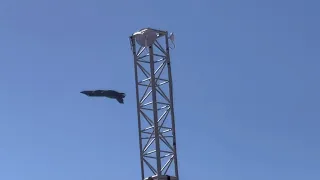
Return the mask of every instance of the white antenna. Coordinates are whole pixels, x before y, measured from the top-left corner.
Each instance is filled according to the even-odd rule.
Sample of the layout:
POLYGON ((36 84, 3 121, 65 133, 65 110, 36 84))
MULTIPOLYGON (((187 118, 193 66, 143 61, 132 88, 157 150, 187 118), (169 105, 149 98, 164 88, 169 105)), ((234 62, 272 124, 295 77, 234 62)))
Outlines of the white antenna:
POLYGON ((175 47, 174 38, 174 34, 172 33, 174 32, 170 33, 169 38, 171 41, 174 47, 173 48, 169 47, 172 49, 176 48, 175 47))
POLYGON ((147 47, 152 45, 156 40, 158 37, 158 33, 155 31, 151 29, 145 28, 147 29, 143 29, 133 34, 135 36, 136 36, 137 43, 141 46, 145 47, 147 52, 149 52, 149 49, 147 47))

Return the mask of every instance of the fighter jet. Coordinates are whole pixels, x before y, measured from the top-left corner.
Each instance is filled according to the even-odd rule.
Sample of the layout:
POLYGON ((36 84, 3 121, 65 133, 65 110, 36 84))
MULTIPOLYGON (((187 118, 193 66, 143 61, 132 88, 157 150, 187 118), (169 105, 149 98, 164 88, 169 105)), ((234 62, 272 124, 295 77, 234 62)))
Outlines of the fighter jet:
POLYGON ((112 99, 116 99, 119 103, 124 104, 124 100, 123 99, 126 95, 125 93, 121 93, 113 90, 89 90, 85 91, 81 91, 80 93, 84 94, 91 97, 107 97, 112 99))

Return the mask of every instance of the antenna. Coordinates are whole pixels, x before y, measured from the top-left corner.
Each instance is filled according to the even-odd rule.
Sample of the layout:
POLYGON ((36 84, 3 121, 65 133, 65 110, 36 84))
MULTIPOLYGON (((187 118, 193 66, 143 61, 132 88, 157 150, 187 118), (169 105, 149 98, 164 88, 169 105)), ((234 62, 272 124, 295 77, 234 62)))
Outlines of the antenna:
POLYGON ((172 49, 176 48, 175 47, 174 39, 175 41, 175 39, 173 31, 171 34, 170 32, 169 38, 171 41, 171 42, 174 46, 173 48, 169 47, 172 49))
POLYGON ((156 31, 146 28, 148 29, 143 29, 135 33, 134 34, 134 35, 136 38, 137 43, 142 47, 146 48, 146 49, 149 53, 149 48, 146 47, 152 46, 154 42, 155 42, 159 35, 156 31))

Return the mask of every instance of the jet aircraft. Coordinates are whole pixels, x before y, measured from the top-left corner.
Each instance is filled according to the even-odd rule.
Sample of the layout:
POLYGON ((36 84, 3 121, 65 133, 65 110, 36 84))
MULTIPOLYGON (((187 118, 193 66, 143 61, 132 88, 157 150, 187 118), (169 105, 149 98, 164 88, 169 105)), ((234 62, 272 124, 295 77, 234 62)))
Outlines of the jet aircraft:
POLYGON ((81 91, 80 93, 84 94, 91 97, 105 97, 113 99, 116 99, 119 103, 124 104, 124 100, 123 99, 125 98, 126 94, 124 93, 118 92, 114 90, 88 90, 86 91, 81 91))

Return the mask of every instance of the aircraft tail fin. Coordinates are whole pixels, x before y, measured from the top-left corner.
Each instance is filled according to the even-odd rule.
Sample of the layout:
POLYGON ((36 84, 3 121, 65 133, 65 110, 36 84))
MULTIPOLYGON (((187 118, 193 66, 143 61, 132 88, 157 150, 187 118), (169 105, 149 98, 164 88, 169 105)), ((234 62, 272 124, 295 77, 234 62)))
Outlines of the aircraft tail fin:
POLYGON ((116 98, 116 99, 120 104, 124 104, 124 99, 122 98, 116 98))

